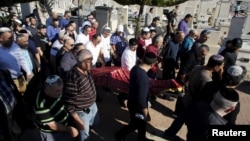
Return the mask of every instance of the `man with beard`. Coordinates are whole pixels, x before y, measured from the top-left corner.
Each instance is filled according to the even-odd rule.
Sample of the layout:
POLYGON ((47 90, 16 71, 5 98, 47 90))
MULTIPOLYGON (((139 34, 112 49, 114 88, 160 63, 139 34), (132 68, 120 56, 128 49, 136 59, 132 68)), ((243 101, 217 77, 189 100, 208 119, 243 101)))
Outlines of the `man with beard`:
POLYGON ((19 34, 16 39, 16 43, 18 44, 21 50, 21 55, 24 56, 25 60, 29 67, 30 71, 34 73, 35 75, 38 71, 38 67, 39 67, 37 62, 34 57, 34 55, 32 55, 32 53, 29 48, 28 41, 28 32, 27 34, 23 33, 24 34, 19 34))
POLYGON ((26 89, 26 83, 25 76, 24 78, 22 71, 21 73, 21 68, 24 70, 27 75, 27 79, 30 80, 33 76, 32 72, 31 72, 27 63, 25 60, 25 57, 21 55, 21 51, 19 47, 16 43, 14 43, 13 33, 10 29, 6 27, 2 27, 1 29, 0 27, 0 55, 1 53, 0 60, 0 68, 3 69, 7 69, 11 72, 11 76, 18 89, 20 93, 24 93, 26 89))

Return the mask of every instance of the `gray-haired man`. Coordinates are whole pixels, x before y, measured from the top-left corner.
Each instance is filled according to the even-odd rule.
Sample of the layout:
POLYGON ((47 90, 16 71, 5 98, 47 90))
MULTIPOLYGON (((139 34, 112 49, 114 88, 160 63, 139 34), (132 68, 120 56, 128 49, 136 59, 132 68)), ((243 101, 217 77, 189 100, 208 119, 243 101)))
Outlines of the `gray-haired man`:
POLYGON ((97 116, 98 109, 96 103, 95 104, 96 98, 96 91, 95 87, 90 71, 92 67, 92 63, 93 57, 91 53, 88 49, 82 49, 77 55, 77 63, 68 73, 65 79, 65 85, 64 98, 68 112, 71 114, 81 135, 81 141, 86 141, 89 136, 89 129, 94 123, 95 119, 97 116))

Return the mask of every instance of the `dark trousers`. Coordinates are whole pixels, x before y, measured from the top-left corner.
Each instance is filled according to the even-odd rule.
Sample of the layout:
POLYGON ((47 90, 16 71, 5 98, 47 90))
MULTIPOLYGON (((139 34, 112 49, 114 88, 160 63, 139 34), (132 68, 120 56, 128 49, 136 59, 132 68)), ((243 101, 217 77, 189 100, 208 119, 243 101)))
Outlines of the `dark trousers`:
POLYGON ((106 67, 110 67, 112 63, 111 59, 110 61, 106 62, 105 65, 106 67))
POLYGON ((118 131, 117 134, 119 137, 123 138, 130 133, 136 130, 138 130, 138 132, 137 141, 141 141, 145 140, 146 136, 145 137, 146 133, 146 121, 135 117, 136 112, 135 112, 134 108, 127 107, 129 108, 130 118, 131 119, 130 123, 118 131))
POLYGON ((235 108, 232 112, 224 116, 224 118, 228 121, 227 125, 235 125, 236 123, 237 116, 240 111, 240 103, 238 103, 235 108))
POLYGON ((176 61, 175 63, 174 59, 170 58, 165 58, 163 61, 164 65, 163 70, 163 78, 164 80, 171 79, 175 79, 175 71, 176 61))
POLYGON ((177 116, 174 120, 170 126, 166 131, 165 129, 165 133, 169 136, 175 136, 181 128, 185 122, 185 115, 186 111, 184 106, 183 104, 182 97, 178 97, 175 108, 175 113, 177 116))

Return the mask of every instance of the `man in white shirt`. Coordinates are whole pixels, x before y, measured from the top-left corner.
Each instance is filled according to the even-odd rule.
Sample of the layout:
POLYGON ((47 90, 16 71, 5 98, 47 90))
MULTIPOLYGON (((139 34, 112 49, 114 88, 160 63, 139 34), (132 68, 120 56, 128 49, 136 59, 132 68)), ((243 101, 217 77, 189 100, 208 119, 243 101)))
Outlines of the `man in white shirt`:
POLYGON ((103 49, 103 54, 105 61, 105 66, 111 66, 111 52, 110 37, 111 29, 110 27, 106 27, 103 29, 103 33, 101 34, 102 40, 100 44, 102 45, 103 49))
POLYGON ((102 47, 100 43, 102 39, 101 36, 101 34, 95 34, 94 36, 93 34, 92 41, 89 41, 86 45, 86 49, 88 49, 91 53, 93 55, 92 64, 94 66, 96 66, 97 61, 101 61, 100 62, 102 65, 103 67, 105 64, 104 58, 103 56, 102 47))
POLYGON ((121 59, 121 66, 126 69, 130 71, 134 65, 135 65, 137 60, 136 51, 138 44, 137 46, 137 42, 135 38, 131 38, 129 41, 129 46, 127 47, 126 48, 123 53, 121 59))
POLYGON ((76 43, 81 43, 85 45, 86 45, 87 42, 89 42, 89 34, 91 30, 91 26, 87 25, 86 24, 83 28, 81 33, 77 36, 76 43))

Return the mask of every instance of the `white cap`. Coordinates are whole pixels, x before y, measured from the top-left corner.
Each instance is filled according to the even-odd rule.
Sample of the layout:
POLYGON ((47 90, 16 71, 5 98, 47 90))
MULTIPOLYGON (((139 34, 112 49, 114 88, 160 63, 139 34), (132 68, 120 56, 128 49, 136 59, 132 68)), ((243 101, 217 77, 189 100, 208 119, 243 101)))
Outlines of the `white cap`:
POLYGON ((91 26, 91 23, 89 21, 85 21, 82 26, 82 28, 85 28, 83 27, 87 25, 91 26))
POLYGON ((11 31, 11 29, 7 27, 1 27, 0 29, 0 33, 9 32, 11 31))
POLYGON ((124 30, 123 25, 118 25, 117 28, 117 32, 124 32, 124 30))
POLYGON ((22 24, 22 21, 18 20, 20 19, 15 19, 14 21, 19 24, 22 24))
POLYGON ((148 27, 144 27, 142 31, 145 32, 150 32, 150 29, 148 27))
POLYGON ((151 25, 150 30, 154 30, 156 29, 152 26, 151 25))

